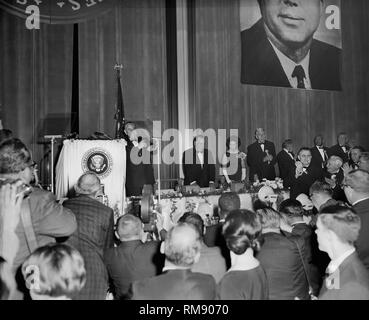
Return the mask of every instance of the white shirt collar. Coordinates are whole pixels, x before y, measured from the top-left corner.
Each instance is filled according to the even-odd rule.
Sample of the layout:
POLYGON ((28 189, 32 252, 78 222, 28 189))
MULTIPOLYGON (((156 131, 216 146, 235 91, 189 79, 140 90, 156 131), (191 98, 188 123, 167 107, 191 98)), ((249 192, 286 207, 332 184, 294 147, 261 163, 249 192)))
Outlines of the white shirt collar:
POLYGON ((191 268, 181 267, 170 265, 167 266, 164 266, 162 270, 162 272, 164 272, 174 270, 186 270, 191 268))
POLYGON ((309 74, 310 51, 310 50, 303 60, 298 64, 297 64, 292 60, 285 55, 268 39, 272 46, 279 60, 291 86, 296 89, 298 84, 297 79, 296 77, 292 77, 292 74, 294 70, 297 65, 301 65, 304 69, 306 78, 304 80, 305 88, 308 89, 312 89, 309 74))
POLYGON ((329 273, 330 274, 334 273, 339 267, 345 259, 353 253, 355 252, 355 248, 353 247, 334 260, 331 260, 331 261, 328 266, 327 269, 329 273))
POLYGON ((358 200, 353 203, 352 202, 352 206, 353 206, 365 200, 369 199, 369 197, 365 197, 365 198, 358 200))

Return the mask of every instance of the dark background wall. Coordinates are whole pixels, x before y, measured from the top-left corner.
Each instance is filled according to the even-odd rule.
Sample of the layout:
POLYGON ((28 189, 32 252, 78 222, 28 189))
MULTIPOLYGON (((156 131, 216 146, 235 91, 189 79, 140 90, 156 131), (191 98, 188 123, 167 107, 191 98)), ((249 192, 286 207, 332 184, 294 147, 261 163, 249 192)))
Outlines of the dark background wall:
POLYGON ((238 128, 244 149, 254 138, 255 127, 264 127, 269 138, 276 143, 276 148, 280 150, 282 141, 287 138, 293 138, 297 147, 302 145, 311 146, 314 135, 322 133, 328 146, 335 144, 337 132, 345 131, 360 144, 369 148, 369 131, 368 127, 369 113, 369 57, 369 2, 364 0, 341 0, 343 56, 342 76, 343 90, 339 92, 301 90, 247 85, 240 85, 240 65, 241 57, 239 0, 207 0, 205 1, 192 1, 192 9, 194 36, 192 40, 194 64, 192 69, 196 79, 192 86, 193 98, 190 113, 191 125, 205 129, 210 127, 225 128, 238 128))

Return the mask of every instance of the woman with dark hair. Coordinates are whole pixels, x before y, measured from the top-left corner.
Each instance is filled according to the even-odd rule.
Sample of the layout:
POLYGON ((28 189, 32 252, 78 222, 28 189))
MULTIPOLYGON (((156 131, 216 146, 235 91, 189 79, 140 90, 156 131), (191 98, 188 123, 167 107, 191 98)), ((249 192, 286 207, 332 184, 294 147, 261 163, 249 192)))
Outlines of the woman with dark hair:
POLYGON ((246 180, 246 163, 245 165, 246 158, 246 154, 240 151, 239 149, 241 145, 241 141, 239 137, 235 136, 230 136, 232 137, 227 138, 226 145, 226 153, 223 154, 222 163, 222 171, 226 181, 229 185, 233 182, 240 182, 246 180))
POLYGON ((218 298, 221 300, 264 300, 268 299, 268 287, 266 275, 259 262, 254 256, 254 250, 258 250, 259 244, 257 239, 261 232, 261 224, 257 214, 248 210, 241 209, 231 211, 226 218, 223 227, 223 233, 227 246, 230 250, 231 260, 231 267, 219 283, 218 288, 218 298))

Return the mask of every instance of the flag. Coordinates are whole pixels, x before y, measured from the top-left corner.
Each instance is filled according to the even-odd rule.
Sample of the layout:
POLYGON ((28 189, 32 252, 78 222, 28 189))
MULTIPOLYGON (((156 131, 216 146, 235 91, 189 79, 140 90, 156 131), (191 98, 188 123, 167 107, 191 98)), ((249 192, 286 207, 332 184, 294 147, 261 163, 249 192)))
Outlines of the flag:
POLYGON ((120 74, 120 70, 121 66, 117 65, 116 64, 115 68, 117 71, 117 96, 116 107, 116 111, 114 119, 116 120, 116 126, 115 139, 119 139, 123 137, 124 124, 125 120, 124 107, 123 96, 120 77, 121 78, 120 74))

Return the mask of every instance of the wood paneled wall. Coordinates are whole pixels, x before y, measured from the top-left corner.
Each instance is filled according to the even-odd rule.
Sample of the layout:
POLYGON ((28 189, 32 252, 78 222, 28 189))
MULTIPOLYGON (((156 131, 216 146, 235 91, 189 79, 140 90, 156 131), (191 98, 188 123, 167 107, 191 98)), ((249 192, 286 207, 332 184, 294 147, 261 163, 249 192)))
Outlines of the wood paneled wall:
POLYGON ((274 140, 277 150, 281 148, 282 141, 287 138, 292 138, 295 142, 295 147, 312 145, 314 135, 322 133, 328 146, 335 144, 337 132, 345 131, 360 144, 369 149, 369 2, 364 0, 341 0, 343 54, 342 78, 343 88, 342 92, 319 91, 244 85, 240 84, 240 69, 241 57, 239 0, 206 0, 194 2, 194 46, 193 50, 194 94, 190 112, 191 125, 195 128, 238 128, 243 144, 243 149, 254 140, 254 131, 256 127, 264 127, 270 140, 274 140))

